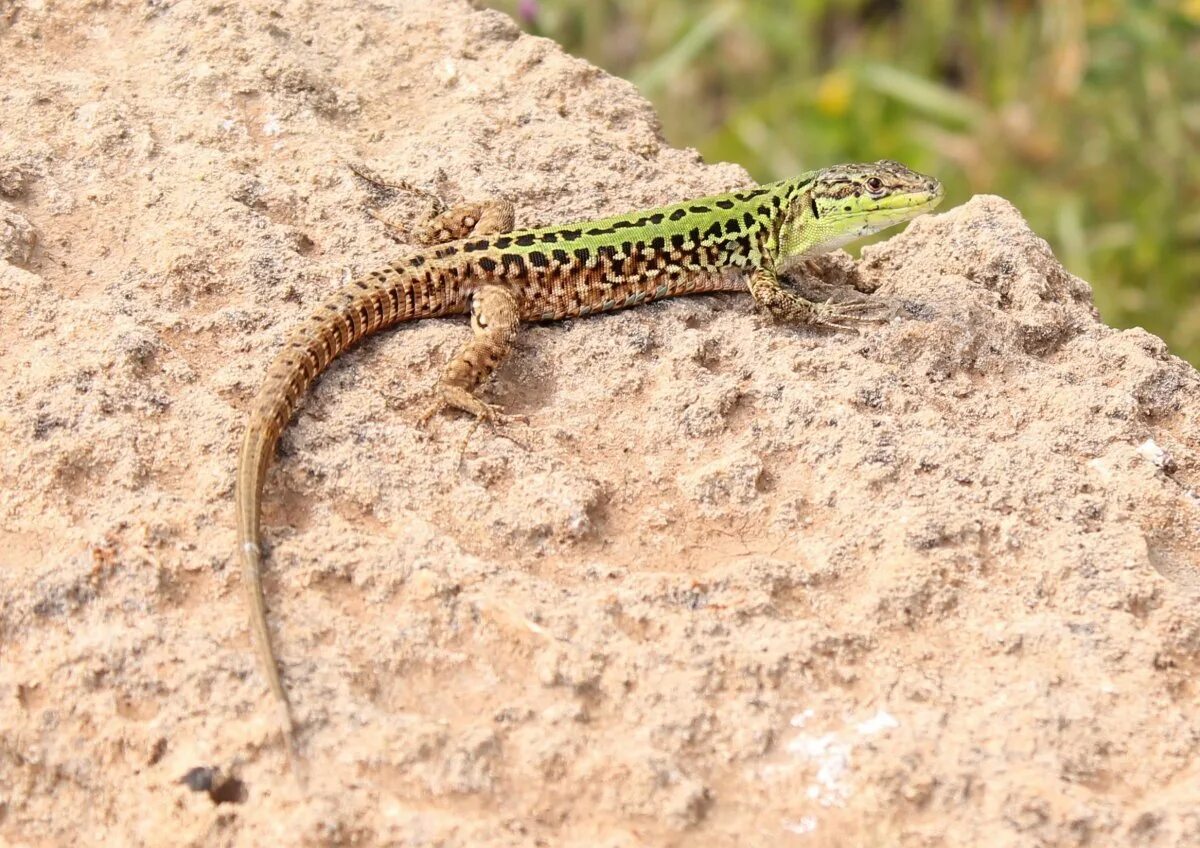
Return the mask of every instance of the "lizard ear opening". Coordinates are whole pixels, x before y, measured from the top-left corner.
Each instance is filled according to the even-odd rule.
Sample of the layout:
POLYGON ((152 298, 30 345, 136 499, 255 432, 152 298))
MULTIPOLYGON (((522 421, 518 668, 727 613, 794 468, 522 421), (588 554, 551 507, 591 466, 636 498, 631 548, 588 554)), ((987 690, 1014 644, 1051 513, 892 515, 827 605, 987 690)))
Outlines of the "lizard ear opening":
POLYGON ((808 199, 813 219, 819 220, 820 216, 814 196, 809 192, 808 199))

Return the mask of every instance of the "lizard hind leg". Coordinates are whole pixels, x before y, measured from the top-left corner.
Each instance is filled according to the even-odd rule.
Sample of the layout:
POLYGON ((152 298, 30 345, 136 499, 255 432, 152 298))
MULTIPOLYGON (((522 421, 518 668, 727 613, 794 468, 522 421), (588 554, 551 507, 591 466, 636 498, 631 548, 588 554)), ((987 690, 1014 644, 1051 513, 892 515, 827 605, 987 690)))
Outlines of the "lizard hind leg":
MULTIPOLYGON (((451 206, 435 193, 403 180, 396 182, 386 181, 361 165, 349 164, 350 168, 355 175, 378 190, 407 192, 427 199, 431 207, 424 220, 410 231, 419 243, 427 245, 439 244, 469 237, 512 232, 515 220, 514 206, 510 201, 500 198, 464 202, 451 206)), ((386 227, 402 234, 409 233, 408 228, 369 208, 366 212, 386 227)))
POLYGON ((487 403, 476 396, 475 392, 495 371, 511 352, 519 327, 520 306, 516 293, 507 285, 487 284, 476 290, 471 299, 471 321, 473 336, 448 363, 436 389, 437 398, 421 417, 422 424, 440 410, 450 408, 461 410, 474 416, 477 420, 495 424, 509 420, 497 406, 487 403))
POLYGON ((513 203, 504 199, 488 199, 461 203, 431 217, 416 229, 416 236, 421 243, 429 245, 475 236, 506 233, 513 229, 515 218, 513 203))

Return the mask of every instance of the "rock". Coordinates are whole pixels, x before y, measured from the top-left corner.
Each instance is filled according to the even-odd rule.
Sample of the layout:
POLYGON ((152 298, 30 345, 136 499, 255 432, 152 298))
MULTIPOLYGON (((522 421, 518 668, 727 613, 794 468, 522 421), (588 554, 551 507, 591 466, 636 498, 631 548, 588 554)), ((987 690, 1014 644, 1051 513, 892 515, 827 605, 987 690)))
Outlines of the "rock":
POLYGON ((1200 376, 1144 330, 1112 330, 1097 319, 1087 283, 1068 274, 1006 200, 983 196, 917 221, 855 262, 842 253, 816 263, 827 280, 893 303, 896 319, 853 335, 774 325, 739 295, 706 296, 527 329, 485 396, 530 421, 492 430, 452 414, 417 423, 443 362, 469 334, 465 320, 431 321, 379 335, 338 361, 309 392, 284 438, 265 492, 266 587, 273 631, 311 783, 304 794, 288 776, 274 708, 252 652, 234 547, 233 472, 248 403, 283 335, 348 276, 407 251, 361 207, 369 200, 401 223, 421 215, 423 198, 369 193, 343 167, 347 159, 456 199, 500 194, 516 201, 519 225, 586 218, 746 185, 746 173, 666 146, 651 108, 632 88, 468 2, 117 3, 79 4, 24 4, 6 29, 0 162, 19 164, 28 178, 0 170, 6 261, 0 263, 0 520, 1 837, 16 844, 64 844, 90 833, 119 844, 229 843, 512 845, 786 844, 1009 845, 1200 844, 1196 670, 1200 665, 1200 376), (237 792, 192 791, 180 776, 218 773, 237 792), (40 262, 30 221, 54 256, 40 262))
POLYGON ((38 241, 38 233, 29 220, 8 203, 0 200, 0 259, 19 266, 28 265, 38 241))

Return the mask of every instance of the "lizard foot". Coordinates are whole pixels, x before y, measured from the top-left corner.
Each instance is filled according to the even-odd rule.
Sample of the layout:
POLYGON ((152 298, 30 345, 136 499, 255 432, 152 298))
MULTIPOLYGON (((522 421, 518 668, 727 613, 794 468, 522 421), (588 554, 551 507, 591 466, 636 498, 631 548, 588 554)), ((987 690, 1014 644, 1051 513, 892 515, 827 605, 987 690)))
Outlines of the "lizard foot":
POLYGON ((463 461, 467 446, 477 431, 481 423, 486 423, 498 434, 526 450, 530 449, 528 445, 507 432, 501 433, 498 429, 514 424, 528 425, 529 421, 526 416, 509 415, 502 412, 498 405, 486 403, 463 389, 451 386, 442 386, 438 388, 439 397, 425 408, 419 418, 419 423, 425 427, 432 417, 443 410, 456 409, 469 413, 475 418, 460 444, 457 452, 459 465, 463 461))
POLYGON ((825 327, 857 332, 856 323, 884 321, 889 317, 887 305, 873 300, 858 298, 839 300, 811 301, 787 292, 787 297, 775 296, 765 305, 773 318, 783 323, 801 323, 816 327, 825 327))
POLYGON ((485 422, 492 426, 500 426, 516 423, 528 424, 528 419, 524 416, 517 416, 504 414, 500 406, 487 403, 464 389, 452 386, 442 386, 437 389, 438 397, 423 410, 418 420, 421 425, 426 425, 435 414, 444 410, 457 409, 474 416, 477 422, 485 422))
POLYGON ((347 167, 358 177, 378 190, 403 192, 415 194, 428 200, 435 209, 435 215, 446 209, 447 204, 440 196, 433 192, 419 187, 406 180, 392 181, 385 180, 361 164, 347 163, 347 167))
POLYGON ((402 235, 409 236, 424 245, 435 245, 469 237, 510 232, 514 227, 515 215, 513 204, 504 198, 467 201, 451 206, 440 195, 404 180, 388 181, 361 165, 347 163, 352 172, 374 189, 379 202, 389 193, 403 192, 425 199, 428 203, 428 210, 422 221, 411 228, 392 220, 368 207, 367 213, 388 228, 402 235))
POLYGON ((858 328, 849 322, 868 323, 886 321, 891 317, 892 309, 886 304, 878 301, 861 298, 811 303, 811 312, 807 322, 815 326, 822 326, 857 332, 858 328))
MULTIPOLYGON (((426 200, 429 205, 425 220, 432 220, 443 214, 448 205, 438 194, 415 185, 405 180, 395 181, 387 181, 365 167, 354 163, 346 163, 351 171, 374 189, 376 203, 383 202, 391 193, 402 192, 415 195, 426 200)), ((366 207, 365 212, 397 235, 404 237, 410 237, 412 228, 389 218, 372 208, 366 207)), ((425 240, 426 224, 418 227, 417 238, 424 243, 430 243, 425 240)))

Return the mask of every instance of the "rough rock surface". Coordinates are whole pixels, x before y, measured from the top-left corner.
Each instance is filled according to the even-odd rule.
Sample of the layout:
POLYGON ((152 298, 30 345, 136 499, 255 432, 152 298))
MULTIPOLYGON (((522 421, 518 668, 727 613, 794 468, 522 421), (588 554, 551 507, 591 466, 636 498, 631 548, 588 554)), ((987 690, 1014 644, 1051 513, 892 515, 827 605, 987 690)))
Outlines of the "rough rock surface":
POLYGON ((233 546, 232 473, 245 407, 282 335, 343 277, 405 250, 362 210, 367 201, 397 221, 420 218, 419 198, 368 192, 343 166, 350 159, 458 198, 501 193, 517 201, 523 225, 586 217, 744 184, 744 172, 664 146, 650 108, 631 87, 463 2, 16 2, 0 6, 0 439, 0 841, 11 844, 784 845, 1200 845, 1200 376, 1146 332, 1109 329, 1094 316, 1088 285, 1066 273, 1005 200, 980 196, 863 253, 825 261, 826 274, 896 302, 898 318, 855 335, 772 325, 737 295, 703 297, 527 330, 490 396, 531 421, 526 429, 476 435, 458 459, 470 422, 449 416, 422 432, 415 411, 444 360, 467 332, 463 321, 428 322, 376 337, 336 364, 311 393, 286 436, 266 494, 270 610, 312 780, 305 796, 287 774, 272 707, 252 652, 233 546))

